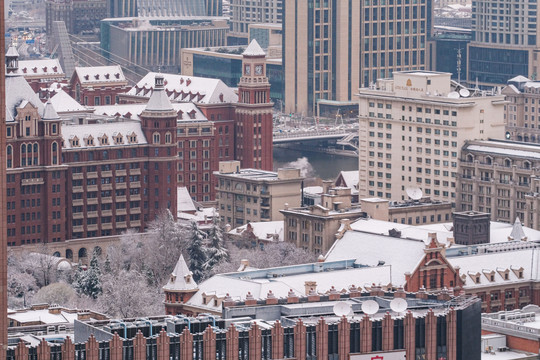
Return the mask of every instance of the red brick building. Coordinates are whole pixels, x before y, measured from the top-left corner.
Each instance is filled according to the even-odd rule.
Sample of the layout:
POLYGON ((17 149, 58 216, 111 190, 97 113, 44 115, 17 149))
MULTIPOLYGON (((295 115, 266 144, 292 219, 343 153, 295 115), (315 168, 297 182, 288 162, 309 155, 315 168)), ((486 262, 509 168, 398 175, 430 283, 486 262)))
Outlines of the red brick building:
POLYGON ((253 40, 244 52, 242 61, 243 75, 240 80, 238 91, 239 96, 235 111, 235 160, 241 160, 241 168, 252 168, 273 171, 273 156, 272 152, 273 144, 272 132, 273 110, 273 104, 270 99, 270 84, 266 75, 266 55, 255 39, 253 40))
POLYGON ((120 66, 114 66, 77 67, 71 77, 69 84, 69 94, 76 100, 83 105, 92 106, 106 105, 119 103, 118 95, 125 92, 129 89, 127 81, 120 66))
POLYGON ((8 222, 7 241, 9 245, 55 242, 67 239, 114 235, 133 227, 141 232, 163 209, 168 209, 176 215, 177 121, 178 115, 168 100, 163 87, 163 77, 156 76, 155 90, 139 116, 140 121, 125 121, 69 125, 63 124, 50 103, 43 105, 24 78, 13 71, 17 66, 17 57, 8 57, 7 83, 11 90, 6 99, 8 112, 7 123, 7 218, 8 222))

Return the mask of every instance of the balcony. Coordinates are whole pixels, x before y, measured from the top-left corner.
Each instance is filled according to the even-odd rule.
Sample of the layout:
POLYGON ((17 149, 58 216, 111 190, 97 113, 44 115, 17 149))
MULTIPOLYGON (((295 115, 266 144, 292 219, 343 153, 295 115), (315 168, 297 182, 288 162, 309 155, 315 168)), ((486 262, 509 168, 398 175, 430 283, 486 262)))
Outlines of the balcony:
POLYGON ((104 177, 112 177, 112 171, 102 171, 101 174, 102 179, 104 177))
POLYGON ((75 226, 73 227, 73 231, 74 233, 78 232, 82 232, 84 231, 84 227, 82 225, 80 226, 75 226))
POLYGON ((127 171, 125 170, 116 170, 115 175, 118 176, 127 176, 127 171))
POLYGON ((104 230, 112 230, 112 223, 105 223, 101 225, 101 228, 104 230))
POLYGON ((87 191, 98 191, 98 186, 96 185, 88 185, 87 187, 87 191))
POLYGON ((98 178, 98 173, 96 172, 88 172, 87 174, 87 178, 90 179, 94 178, 98 178))
POLYGON ((105 204, 110 203, 112 203, 112 197, 108 196, 110 197, 102 197, 101 199, 101 203, 105 204))
POLYGON ((73 173, 72 175, 72 179, 75 180, 82 180, 84 175, 82 174, 84 173, 73 173))
POLYGON ((87 204, 89 205, 93 205, 98 204, 98 199, 96 198, 91 198, 87 199, 87 204))
POLYGON ((101 187, 102 190, 112 190, 113 187, 112 184, 108 183, 109 184, 102 184, 101 187))
POLYGON ((126 209, 117 209, 116 211, 116 215, 126 215, 127 213, 126 209))
POLYGON ((117 196, 115 199, 116 202, 125 202, 127 201, 127 197, 125 195, 123 196, 117 196))
POLYGON ((87 218, 91 218, 98 217, 98 212, 96 211, 90 211, 88 212, 87 213, 87 218))
POLYGON ((84 218, 84 214, 81 212, 77 212, 79 213, 73 213, 73 219, 80 219, 84 218))
POLYGON ((139 194, 133 194, 135 195, 130 195, 130 200, 135 201, 140 201, 141 199, 141 195, 139 194))
POLYGON ((130 214, 140 214, 141 212, 141 208, 139 207, 135 208, 131 208, 130 210, 130 214))
POLYGON ((130 169, 129 173, 131 174, 129 175, 139 175, 141 174, 141 170, 139 168, 137 169, 130 169))
POLYGON ((87 225, 87 230, 90 231, 94 231, 98 230, 98 226, 97 224, 93 224, 91 225, 87 225))
POLYGON ((75 186, 72 188, 72 192, 75 193, 82 193, 84 190, 82 186, 75 186))
POLYGON ((102 216, 112 216, 112 210, 102 210, 101 213, 102 216))
POLYGON ((136 227, 140 227, 141 225, 141 221, 139 220, 135 220, 137 221, 130 221, 130 225, 132 228, 136 227))
POLYGON ((117 222, 116 224, 116 228, 127 228, 127 222, 117 222))
POLYGON ((77 200, 73 200, 72 203, 73 206, 82 206, 84 203, 85 202, 81 199, 75 199, 77 200))
POLYGON ((116 185, 116 189, 125 189, 127 188, 127 184, 125 182, 123 183, 117 183, 116 185))
POLYGON ((141 183, 138 181, 134 182, 130 182, 130 188, 139 188, 141 187, 141 183))

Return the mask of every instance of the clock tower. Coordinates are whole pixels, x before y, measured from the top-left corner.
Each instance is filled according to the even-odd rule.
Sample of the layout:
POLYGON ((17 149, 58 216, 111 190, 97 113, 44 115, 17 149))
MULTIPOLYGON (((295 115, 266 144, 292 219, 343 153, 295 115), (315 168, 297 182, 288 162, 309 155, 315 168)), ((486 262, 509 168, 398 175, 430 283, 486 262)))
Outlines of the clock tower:
POLYGON ((270 100, 270 84, 266 75, 266 55, 255 39, 253 39, 243 54, 242 69, 243 73, 238 86, 239 99, 235 111, 235 159, 241 161, 241 168, 253 168, 267 170, 273 170, 273 163, 272 152, 273 148, 272 139, 272 124, 273 104, 270 100))

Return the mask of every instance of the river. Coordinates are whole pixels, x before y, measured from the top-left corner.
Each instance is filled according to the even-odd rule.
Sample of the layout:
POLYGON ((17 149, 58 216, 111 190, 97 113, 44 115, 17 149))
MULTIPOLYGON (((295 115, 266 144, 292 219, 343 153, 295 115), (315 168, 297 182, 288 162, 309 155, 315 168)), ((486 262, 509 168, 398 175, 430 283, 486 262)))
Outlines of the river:
POLYGON ((340 171, 358 170, 358 159, 354 157, 342 156, 316 152, 292 150, 275 146, 273 153, 274 171, 281 167, 293 167, 300 168, 304 177, 319 177, 325 180, 334 180, 338 175, 340 171))

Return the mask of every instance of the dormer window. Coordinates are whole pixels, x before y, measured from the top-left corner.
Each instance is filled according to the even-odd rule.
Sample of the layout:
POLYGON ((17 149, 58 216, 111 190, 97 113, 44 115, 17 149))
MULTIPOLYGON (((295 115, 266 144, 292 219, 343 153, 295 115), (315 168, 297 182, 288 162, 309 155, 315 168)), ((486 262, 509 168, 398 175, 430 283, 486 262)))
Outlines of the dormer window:
POLYGON ((110 73, 109 75, 108 73, 104 75, 106 79, 109 79, 110 77, 110 73))
POLYGON ((80 146, 78 137, 75 136, 70 139, 70 143, 71 147, 78 147, 80 146))
POLYGON ((108 145, 108 137, 105 135, 103 135, 100 139, 100 144, 103 145, 108 145))
POLYGON ((478 274, 475 278, 475 283, 478 284, 480 283, 480 277, 478 274))
POLYGON ((132 134, 128 136, 128 142, 131 143, 137 143, 137 135, 134 133, 132 133, 132 134))
POLYGON ((123 144, 123 136, 121 134, 117 134, 115 138, 115 144, 123 144))
POLYGON ((85 137, 86 146, 93 146, 94 144, 94 139, 91 135, 86 138, 85 137))
POLYGON ((84 79, 87 80, 89 80, 89 75, 84 75, 84 79))

